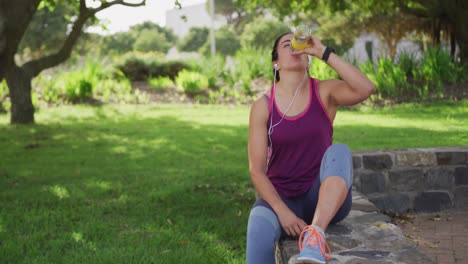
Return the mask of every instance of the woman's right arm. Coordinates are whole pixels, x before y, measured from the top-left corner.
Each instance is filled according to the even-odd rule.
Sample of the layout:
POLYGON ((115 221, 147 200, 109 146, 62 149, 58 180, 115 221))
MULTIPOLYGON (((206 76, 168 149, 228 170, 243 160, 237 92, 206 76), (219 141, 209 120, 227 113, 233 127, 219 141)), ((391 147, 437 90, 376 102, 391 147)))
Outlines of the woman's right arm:
POLYGON ((259 196, 265 200, 273 209, 278 216, 281 225, 288 235, 299 235, 306 224, 303 220, 297 217, 287 206, 282 200, 278 193, 269 179, 266 174, 266 170, 268 154, 268 149, 267 126, 269 112, 268 111, 268 104, 265 98, 259 98, 253 103, 250 114, 248 147, 249 165, 250 176, 253 184, 259 196))

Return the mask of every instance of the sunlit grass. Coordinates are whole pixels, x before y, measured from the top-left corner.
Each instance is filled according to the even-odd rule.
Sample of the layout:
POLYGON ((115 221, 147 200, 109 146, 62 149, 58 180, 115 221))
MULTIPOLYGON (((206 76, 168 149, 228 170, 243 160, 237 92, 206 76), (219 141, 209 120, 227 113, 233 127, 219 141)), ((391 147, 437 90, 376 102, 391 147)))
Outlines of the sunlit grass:
MULTIPOLYGON (((102 107, 82 106, 68 106, 39 110, 36 115, 36 126, 10 126, 6 115, 0 116, 0 259, 7 263, 244 263, 247 216, 255 196, 248 177, 247 138, 249 107, 183 105, 140 106, 130 105, 107 105, 102 107)), ((468 102, 442 103, 435 105, 406 105, 385 109, 344 110, 339 112, 335 124, 334 141, 347 143, 354 150, 468 145, 468 102)))

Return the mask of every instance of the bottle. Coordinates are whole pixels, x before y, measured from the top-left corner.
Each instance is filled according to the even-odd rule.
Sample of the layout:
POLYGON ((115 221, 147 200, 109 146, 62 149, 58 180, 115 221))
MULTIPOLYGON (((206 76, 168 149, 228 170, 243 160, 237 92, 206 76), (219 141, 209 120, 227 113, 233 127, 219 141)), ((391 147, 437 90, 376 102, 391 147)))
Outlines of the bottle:
POLYGON ((306 25, 302 24, 300 24, 295 28, 293 37, 291 41, 291 48, 294 50, 303 50, 309 46, 308 42, 312 34, 312 31, 310 27, 306 25))

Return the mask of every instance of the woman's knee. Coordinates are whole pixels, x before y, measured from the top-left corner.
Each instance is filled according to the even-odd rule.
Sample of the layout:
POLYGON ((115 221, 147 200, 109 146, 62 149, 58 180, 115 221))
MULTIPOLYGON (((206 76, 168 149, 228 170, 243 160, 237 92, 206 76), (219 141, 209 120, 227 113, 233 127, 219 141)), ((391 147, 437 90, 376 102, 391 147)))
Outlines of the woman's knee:
POLYGON ((264 236, 272 233, 274 239, 278 239, 281 232, 281 227, 278 219, 275 213, 270 209, 266 207, 262 206, 255 206, 251 211, 249 216, 248 225, 248 236, 255 236, 260 235, 264 236), (267 234, 261 234, 267 231, 267 234))
POLYGON ((347 157, 351 157, 351 152, 349 148, 346 144, 342 143, 337 143, 330 145, 327 150, 326 153, 327 155, 327 152, 337 153, 341 156, 347 157))
POLYGON ((347 187, 350 188, 352 183, 353 173, 352 156, 351 152, 349 148, 346 144, 341 143, 337 143, 330 146, 325 153, 322 161, 320 173, 320 181, 323 182, 327 177, 332 176, 338 176, 342 178, 345 182, 347 187))

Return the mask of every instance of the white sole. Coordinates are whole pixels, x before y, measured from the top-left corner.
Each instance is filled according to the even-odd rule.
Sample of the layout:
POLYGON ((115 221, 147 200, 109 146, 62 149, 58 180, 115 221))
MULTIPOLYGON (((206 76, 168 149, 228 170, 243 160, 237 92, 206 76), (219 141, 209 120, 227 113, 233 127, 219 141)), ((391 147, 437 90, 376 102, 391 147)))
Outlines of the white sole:
POLYGON ((326 264, 326 262, 323 262, 318 260, 314 260, 303 258, 297 258, 297 261, 294 263, 303 264, 326 264))

